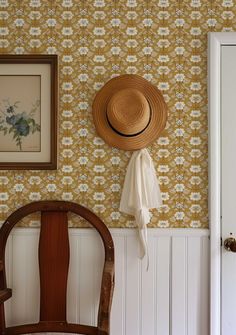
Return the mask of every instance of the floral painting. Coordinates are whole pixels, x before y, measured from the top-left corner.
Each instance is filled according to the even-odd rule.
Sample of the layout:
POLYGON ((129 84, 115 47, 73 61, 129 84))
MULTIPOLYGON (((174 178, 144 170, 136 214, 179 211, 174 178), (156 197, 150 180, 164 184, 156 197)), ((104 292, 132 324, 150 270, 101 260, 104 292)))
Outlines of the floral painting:
POLYGON ((0 151, 18 151, 22 152, 27 151, 40 151, 40 132, 41 128, 40 123, 40 76, 0 76, 0 85, 1 89, 0 96, 0 151))
POLYGON ((12 105, 8 100, 2 102, 6 106, 0 110, 0 132, 3 132, 4 136, 8 134, 12 134, 12 138, 18 150, 22 151, 23 147, 22 145, 25 138, 31 134, 33 134, 37 131, 40 132, 40 125, 35 122, 34 115, 40 105, 40 101, 38 99, 32 107, 31 111, 28 113, 19 109, 20 103, 21 102, 17 101, 12 105))

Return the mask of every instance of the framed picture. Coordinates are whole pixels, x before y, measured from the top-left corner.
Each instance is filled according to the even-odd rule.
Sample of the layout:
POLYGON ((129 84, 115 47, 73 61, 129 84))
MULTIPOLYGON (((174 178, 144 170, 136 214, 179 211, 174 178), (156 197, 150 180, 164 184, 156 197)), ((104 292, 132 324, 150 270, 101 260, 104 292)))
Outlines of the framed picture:
POLYGON ((0 169, 57 169, 57 120, 58 62, 56 55, 6 55, 2 54, 0 57, 0 169))

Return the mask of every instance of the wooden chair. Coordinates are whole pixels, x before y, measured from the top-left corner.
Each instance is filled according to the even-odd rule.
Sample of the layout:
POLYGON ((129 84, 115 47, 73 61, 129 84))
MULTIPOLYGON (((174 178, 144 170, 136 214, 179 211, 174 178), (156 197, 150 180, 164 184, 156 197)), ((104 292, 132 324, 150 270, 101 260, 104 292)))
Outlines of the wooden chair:
POLYGON ((7 218, 0 230, 0 334, 9 335, 48 332, 60 332, 93 335, 109 335, 109 322, 114 283, 114 247, 111 235, 105 224, 94 214, 89 210, 75 203, 62 201, 40 201, 28 204, 18 209, 7 218), (102 277, 98 316, 98 323, 97 327, 68 323, 66 319, 66 302, 67 282, 69 263, 69 252, 68 223, 67 212, 73 212, 87 220, 98 232, 102 239, 105 251, 105 259, 102 277), (5 250, 7 239, 13 227, 24 217, 34 212, 41 212, 41 226, 39 244, 39 261, 40 283, 40 314, 38 323, 22 325, 11 327, 6 327, 4 309, 4 302, 12 296, 12 289, 7 288, 5 268, 5 250))

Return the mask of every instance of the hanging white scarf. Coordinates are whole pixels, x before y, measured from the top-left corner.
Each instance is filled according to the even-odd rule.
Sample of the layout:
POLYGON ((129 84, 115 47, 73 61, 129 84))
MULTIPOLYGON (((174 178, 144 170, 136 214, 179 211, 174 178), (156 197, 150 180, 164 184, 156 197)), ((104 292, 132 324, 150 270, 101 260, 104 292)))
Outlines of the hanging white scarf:
POLYGON ((133 152, 129 163, 127 169, 120 204, 120 211, 134 216, 136 224, 139 230, 140 241, 141 245, 140 252, 140 257, 143 258, 147 253, 147 269, 149 262, 147 240, 147 225, 150 221, 150 214, 149 209, 154 208, 158 208, 162 205, 161 194, 156 174, 151 157, 146 149, 141 149, 141 150, 133 152))

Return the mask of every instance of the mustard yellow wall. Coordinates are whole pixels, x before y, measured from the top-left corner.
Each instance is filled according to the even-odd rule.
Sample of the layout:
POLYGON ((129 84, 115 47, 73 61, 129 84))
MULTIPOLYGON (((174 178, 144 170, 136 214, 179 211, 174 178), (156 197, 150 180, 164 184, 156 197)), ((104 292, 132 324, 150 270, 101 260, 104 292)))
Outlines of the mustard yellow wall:
MULTIPOLYGON (((113 76, 126 73, 136 73, 148 79, 162 91, 169 108, 168 125, 160 138, 148 148, 155 164, 163 194, 163 206, 159 211, 153 210, 152 227, 197 227, 206 228, 208 224, 207 182, 207 31, 234 31, 236 26, 236 3, 232 0, 211 1, 204 0, 66 0, 0 0, 0 53, 22 54, 20 53, 58 54, 60 63, 59 80, 59 165, 58 171, 0 171, 0 221, 4 220, 13 209, 34 200, 47 199, 61 199, 74 201, 84 205, 96 212, 110 227, 130 227, 134 225, 132 217, 121 214, 118 209, 123 180, 130 153, 109 147, 96 135, 92 119, 91 106, 96 91, 113 76)), ((23 224, 34 226, 36 219, 32 218, 23 224)), ((73 219, 71 225, 77 226, 81 223, 73 219)))

